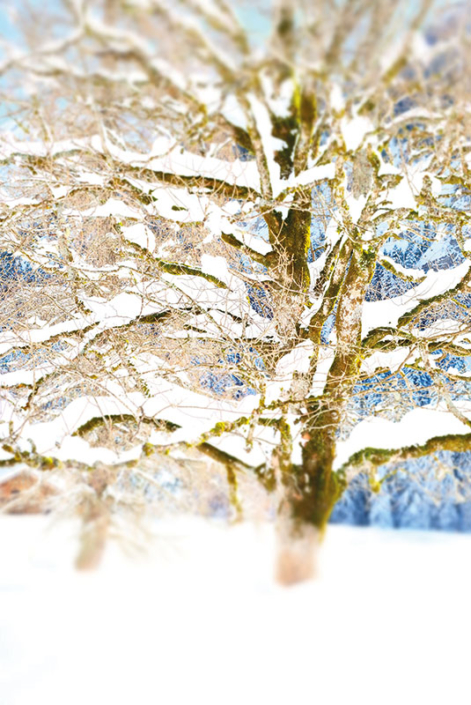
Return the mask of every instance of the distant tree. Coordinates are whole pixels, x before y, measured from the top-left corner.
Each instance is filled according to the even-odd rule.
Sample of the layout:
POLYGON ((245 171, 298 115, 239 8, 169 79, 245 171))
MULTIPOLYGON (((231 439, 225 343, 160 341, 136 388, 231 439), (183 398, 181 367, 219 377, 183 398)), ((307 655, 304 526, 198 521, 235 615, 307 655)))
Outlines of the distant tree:
POLYGON ((238 468, 253 468, 262 482, 280 492, 280 579, 302 579, 311 570, 306 558, 349 479, 361 469, 377 487, 379 466, 448 449, 463 451, 470 446, 470 169, 469 40, 462 7, 435 9, 432 2, 357 0, 338 2, 281 0, 272 7, 249 8, 222 0, 101 0, 65 0, 53 10, 17 20, 22 37, 3 44, 1 72, 4 113, 1 140, 1 265, 4 297, 0 335, 3 463, 22 459, 42 467, 70 459, 88 464, 130 462, 163 447, 171 454, 192 447, 226 464, 235 478, 238 468))

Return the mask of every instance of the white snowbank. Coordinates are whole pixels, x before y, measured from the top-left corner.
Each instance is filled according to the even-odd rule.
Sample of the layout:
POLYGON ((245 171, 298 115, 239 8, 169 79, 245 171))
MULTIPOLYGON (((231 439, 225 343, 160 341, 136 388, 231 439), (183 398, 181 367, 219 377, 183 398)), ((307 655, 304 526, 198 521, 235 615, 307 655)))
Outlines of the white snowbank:
POLYGON ((3 606, 0 615, 0 686, 4 705, 109 703, 123 705, 133 702, 143 705, 197 703, 224 705, 267 703, 281 705, 310 701, 330 705, 359 702, 363 705, 460 702, 468 691, 471 570, 466 558, 471 548, 470 536, 329 526, 320 555, 319 579, 286 590, 274 585, 272 578, 275 549, 273 526, 243 524, 230 528, 196 519, 157 522, 150 527, 153 538, 148 557, 126 558, 113 543, 106 552, 104 566, 97 572, 77 575, 70 566, 77 549, 77 524, 52 524, 46 517, 0 517, 0 590, 3 606))

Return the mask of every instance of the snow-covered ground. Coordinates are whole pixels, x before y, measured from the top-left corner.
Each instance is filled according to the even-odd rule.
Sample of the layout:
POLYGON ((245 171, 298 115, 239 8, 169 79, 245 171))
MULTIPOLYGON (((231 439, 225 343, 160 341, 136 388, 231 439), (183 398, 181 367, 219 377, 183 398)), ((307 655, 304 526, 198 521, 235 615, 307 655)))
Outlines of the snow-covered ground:
POLYGON ((76 524, 51 522, 44 516, 0 516, 0 705, 150 704, 169 705, 206 704, 247 705, 319 703, 323 705, 466 702, 469 695, 471 536, 329 526, 317 580, 290 588, 277 587, 272 580, 274 543, 272 526, 241 524, 231 528, 201 519, 167 520, 152 526, 153 539, 147 557, 126 559, 116 545, 109 548, 100 571, 79 574, 72 569, 76 524))

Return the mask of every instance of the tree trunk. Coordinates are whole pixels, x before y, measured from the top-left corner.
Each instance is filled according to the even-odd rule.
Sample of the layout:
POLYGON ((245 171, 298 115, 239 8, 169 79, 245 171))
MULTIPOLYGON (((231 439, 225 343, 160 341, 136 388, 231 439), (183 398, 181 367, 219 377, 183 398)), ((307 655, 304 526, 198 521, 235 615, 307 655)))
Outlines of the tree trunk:
POLYGON ((270 243, 275 254, 274 261, 277 281, 290 295, 304 293, 308 290, 310 282, 309 268, 307 262, 307 256, 310 245, 310 237, 312 213, 310 192, 301 191, 296 194, 294 202, 285 219, 276 211, 266 214, 265 219, 269 229, 270 243))
POLYGON ((277 575, 280 582, 287 584, 312 577, 315 571, 314 553, 335 505, 344 489, 344 479, 333 472, 333 463, 335 456, 336 436, 348 400, 360 373, 361 361, 358 351, 361 340, 361 310, 363 298, 374 268, 372 264, 364 263, 362 255, 354 252, 347 275, 340 293, 336 325, 337 335, 337 348, 333 363, 329 372, 322 398, 307 399, 308 417, 304 433, 306 442, 303 448, 302 465, 283 475, 291 477, 280 510, 280 522, 283 527, 280 531, 277 575), (285 537, 290 535, 292 539, 291 546, 285 537))
POLYGON ((305 434, 310 436, 303 449, 303 461, 301 466, 291 466, 290 472, 286 473, 278 516, 277 539, 276 579, 282 584, 288 585, 313 578, 316 574, 318 549, 332 511, 344 488, 343 480, 332 471, 335 448, 336 414, 330 411, 318 414, 316 421, 305 434))
POLYGON ((276 546, 275 579, 279 584, 287 586, 296 584, 316 577, 317 571, 317 559, 321 538, 321 533, 318 528, 311 524, 294 523, 288 500, 280 510, 276 527, 276 546))

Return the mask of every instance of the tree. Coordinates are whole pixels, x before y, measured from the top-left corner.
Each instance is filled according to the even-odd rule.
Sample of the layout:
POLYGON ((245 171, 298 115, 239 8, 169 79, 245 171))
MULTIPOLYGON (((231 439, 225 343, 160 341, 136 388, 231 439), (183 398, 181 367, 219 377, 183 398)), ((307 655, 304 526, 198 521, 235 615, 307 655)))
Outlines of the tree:
POLYGON ((310 549, 351 475, 361 469, 377 484, 377 468, 389 461, 421 456, 438 450, 469 448, 470 247, 468 218, 470 165, 469 115, 464 78, 469 40, 465 27, 458 33, 461 8, 440 10, 427 0, 416 4, 355 0, 351 2, 280 2, 242 19, 240 6, 221 0, 181 0, 177 6, 164 0, 106 0, 96 3, 65 0, 53 17, 57 31, 40 40, 52 17, 38 16, 25 29, 21 45, 4 47, 2 71, 8 130, 2 134, 2 263, 6 301, 1 331, 3 423, 3 463, 21 460, 46 466, 62 461, 139 463, 139 457, 164 447, 170 454, 191 447, 227 465, 234 483, 239 467, 252 468, 265 485, 280 492, 280 577, 297 580, 307 569, 295 546, 310 549))

